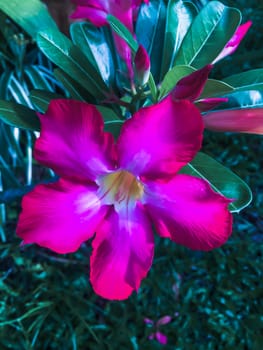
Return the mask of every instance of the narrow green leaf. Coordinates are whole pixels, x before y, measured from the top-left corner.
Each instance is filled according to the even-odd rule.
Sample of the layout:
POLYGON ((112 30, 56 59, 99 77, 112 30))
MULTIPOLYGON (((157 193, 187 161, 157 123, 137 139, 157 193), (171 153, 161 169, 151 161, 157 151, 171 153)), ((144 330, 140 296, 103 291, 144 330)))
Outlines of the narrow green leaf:
POLYGON ((150 74, 148 82, 148 85, 150 89, 153 101, 153 103, 157 102, 157 98, 158 94, 157 88, 153 77, 151 73, 150 74))
POLYGON ((38 131, 40 130, 40 123, 35 111, 25 106, 10 101, 0 100, 0 119, 1 119, 6 123, 13 126, 29 130, 38 131))
POLYGON ((246 72, 244 72, 230 76, 224 79, 223 81, 228 84, 232 85, 235 89, 237 91, 248 90, 252 90, 263 89, 263 68, 259 68, 259 69, 250 70, 246 72))
POLYGON ((159 92, 158 100, 162 99, 164 97, 173 89, 180 79, 194 72, 196 70, 192 67, 184 65, 180 66, 176 66, 171 69, 165 76, 162 82, 159 92))
POLYGON ((241 16, 240 11, 234 8, 227 7, 217 1, 210 1, 199 13, 195 18, 189 30, 186 35, 175 59, 175 65, 190 65, 198 69, 212 62, 222 50, 233 35, 241 21, 241 16))
POLYGON ((56 24, 50 15, 45 4, 39 0, 14 0, 8 1, 4 0, 0 0, 0 9, 10 17, 13 21, 19 25, 31 36, 35 39, 39 31, 45 31, 46 29, 50 29, 57 30, 56 24))
POLYGON ((109 24, 113 31, 117 34, 123 39, 125 40, 132 50, 134 54, 137 51, 138 47, 139 46, 137 42, 134 38, 132 34, 125 25, 124 25, 115 17, 111 15, 107 15, 107 20, 109 24))
POLYGON ((166 27, 165 29, 164 46, 165 50, 163 52, 162 64, 161 73, 161 81, 164 75, 169 71, 173 64, 174 58, 180 47, 182 43, 183 39, 187 32, 191 24, 193 19, 197 13, 195 7, 192 3, 188 2, 184 2, 181 0, 169 0, 167 11, 166 27))
POLYGON ((56 31, 49 30, 38 34, 37 39, 38 46, 41 50, 48 58, 62 69, 65 73, 69 75, 75 80, 95 98, 102 99, 104 98, 104 91, 108 90, 106 85, 94 67, 82 51, 76 46, 64 35, 56 31))
POLYGON ((13 74, 10 80, 7 88, 12 97, 12 99, 16 101, 19 105, 20 104, 27 106, 31 108, 32 107, 28 94, 29 93, 27 85, 16 78, 17 77, 13 74))
POLYGON ((69 94, 69 97, 79 100, 88 102, 93 103, 95 102, 94 96, 93 96, 81 85, 74 79, 65 72, 59 68, 54 69, 54 75, 56 79, 60 81, 69 94))
POLYGON ((31 66, 26 66, 24 69, 25 78, 28 78, 30 82, 34 89, 40 89, 52 91, 53 90, 49 82, 44 78, 43 74, 36 64, 31 66))
POLYGON ((205 154, 200 151, 193 160, 187 165, 181 169, 180 173, 187 174, 201 178, 209 182, 213 190, 226 197, 234 200, 229 206, 230 212, 239 212, 247 206, 249 205, 252 199, 252 194, 250 189, 246 183, 230 170, 212 158, 205 154))

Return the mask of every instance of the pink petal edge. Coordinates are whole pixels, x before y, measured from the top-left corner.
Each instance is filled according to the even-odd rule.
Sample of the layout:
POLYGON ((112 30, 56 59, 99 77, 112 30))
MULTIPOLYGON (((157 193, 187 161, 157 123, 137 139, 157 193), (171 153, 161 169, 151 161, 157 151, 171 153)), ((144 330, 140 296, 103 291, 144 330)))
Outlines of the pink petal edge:
POLYGON ((122 300, 128 298, 133 291, 137 291, 143 278, 147 275, 152 263, 154 248, 154 243, 153 234, 150 223, 142 207, 137 206, 133 209, 124 207, 118 214, 113 208, 109 214, 97 230, 96 235, 92 243, 93 251, 90 262, 91 268, 90 278, 93 288, 96 293, 104 298, 112 300, 122 300))
POLYGON ((171 181, 163 183, 147 183, 145 198, 145 206, 160 236, 169 238, 177 243, 194 250, 199 250, 208 251, 219 247, 226 242, 230 235, 232 230, 232 216, 228 209, 228 205, 232 201, 214 192, 211 188, 207 181, 188 175, 177 175, 171 181))
POLYGON ((34 243, 52 250, 60 254, 75 252, 80 246, 84 242, 93 236, 97 227, 105 215, 108 207, 102 207, 99 199, 96 194, 98 187, 85 184, 76 184, 62 179, 55 183, 44 185, 37 185, 34 190, 23 197, 22 204, 22 211, 19 217, 17 229, 17 235, 23 239, 23 245, 34 243))

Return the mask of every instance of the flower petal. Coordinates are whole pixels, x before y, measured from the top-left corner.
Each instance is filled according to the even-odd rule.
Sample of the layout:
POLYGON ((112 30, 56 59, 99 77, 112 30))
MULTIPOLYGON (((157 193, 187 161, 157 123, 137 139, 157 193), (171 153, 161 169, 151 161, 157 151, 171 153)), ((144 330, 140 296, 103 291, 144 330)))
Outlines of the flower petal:
POLYGON ((239 26, 236 31, 232 37, 221 52, 220 53, 213 62, 213 64, 214 64, 220 60, 231 54, 235 52, 241 42, 252 24, 251 20, 239 26))
POLYGON ((92 243, 93 251, 91 258, 91 282, 95 292, 106 299, 117 300, 122 300, 128 298, 132 291, 138 289, 142 280, 146 275, 151 266, 152 262, 154 247, 153 235, 150 222, 144 212, 143 208, 137 206, 133 209, 128 208, 124 208, 118 213, 113 209, 97 230, 96 235, 92 243))
POLYGON ((45 115, 39 115, 41 123, 41 130, 40 137, 36 142, 34 154, 35 158, 41 163, 53 169, 59 175, 63 177, 94 180, 97 176, 107 173, 110 169, 114 169, 114 140, 112 135, 103 131, 103 120, 101 115, 95 106, 78 101, 62 99, 60 100, 52 100, 45 115))
POLYGON ((206 113, 208 114, 203 115, 203 118, 206 128, 213 131, 230 132, 234 132, 256 134, 263 134, 263 108, 241 108, 243 109, 227 110, 222 110, 206 113))
POLYGON ((167 324, 171 322, 172 321, 172 317, 168 315, 166 315, 162 317, 157 321, 156 326, 159 327, 159 326, 167 324))
POLYGON ((100 201, 96 195, 97 187, 83 184, 74 184, 68 181, 60 180, 56 183, 36 186, 34 190, 23 197, 22 206, 22 213, 20 214, 17 229, 17 235, 22 238, 24 244, 36 243, 41 246, 62 254, 76 251, 82 243, 92 237, 98 225, 106 213, 107 207, 101 206, 100 201))
POLYGON ((96 8, 84 6, 77 6, 75 10, 71 15, 70 18, 73 19, 86 19, 88 20, 96 26, 99 27, 103 26, 108 24, 107 19, 107 14, 104 10, 96 8))
POLYGON ((166 345, 168 340, 166 335, 159 331, 158 331, 155 333, 156 339, 160 344, 165 345, 166 345))
POLYGON ((140 109, 133 117, 124 123, 117 145, 120 158, 120 166, 126 169, 135 175, 145 176, 149 178, 166 178, 172 176, 184 165, 191 161, 201 146, 203 127, 203 123, 200 112, 191 102, 185 100, 179 101, 174 101, 170 95, 159 103, 152 106, 140 109))
POLYGON ((207 65, 200 69, 195 71, 187 76, 186 76, 179 80, 179 81, 176 85, 171 93, 174 99, 179 99, 177 100, 186 99, 191 101, 195 101, 201 94, 207 81, 208 77, 209 74, 213 66, 211 65, 207 65))
POLYGON ((160 236, 169 238, 179 244, 195 250, 202 250, 207 251, 218 247, 225 243, 231 233, 232 225, 232 216, 227 208, 230 200, 214 192, 206 181, 187 175, 176 175, 170 182, 164 183, 148 183, 145 187, 145 196, 146 208, 149 213, 160 236))

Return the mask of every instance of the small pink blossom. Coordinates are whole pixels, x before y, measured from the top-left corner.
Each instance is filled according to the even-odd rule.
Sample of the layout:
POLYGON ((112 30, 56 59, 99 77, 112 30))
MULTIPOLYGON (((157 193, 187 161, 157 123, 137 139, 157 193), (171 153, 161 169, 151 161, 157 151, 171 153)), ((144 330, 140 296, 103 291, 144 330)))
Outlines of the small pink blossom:
POLYGON ((151 333, 147 338, 151 340, 156 339, 160 344, 165 345, 167 344, 168 340, 166 335, 160 331, 160 326, 166 325, 167 324, 171 322, 172 318, 171 316, 167 315, 159 319, 156 323, 151 319, 148 318, 144 318, 144 322, 148 325, 149 325, 155 328, 155 331, 151 333))
POLYGON ((192 102, 185 100, 176 100, 170 95, 157 104, 141 109, 123 124, 117 143, 111 134, 104 131, 104 124, 102 116, 95 106, 83 102, 71 100, 52 100, 45 115, 39 114, 41 125, 40 136, 36 142, 34 152, 35 159, 53 170, 60 178, 56 183, 38 185, 22 199, 22 211, 18 220, 17 235, 23 239, 24 244, 35 243, 61 254, 75 252, 83 242, 93 238, 92 244, 93 250, 90 261, 90 279, 95 292, 104 298, 117 300, 126 299, 134 290, 138 290, 142 279, 147 275, 152 263, 154 249, 153 224, 160 236, 192 249, 207 251, 218 247, 225 243, 231 233, 232 225, 232 216, 228 210, 229 200, 212 190, 207 181, 188 175, 178 174, 179 170, 193 159, 201 146, 203 130, 203 121, 200 113, 192 102))

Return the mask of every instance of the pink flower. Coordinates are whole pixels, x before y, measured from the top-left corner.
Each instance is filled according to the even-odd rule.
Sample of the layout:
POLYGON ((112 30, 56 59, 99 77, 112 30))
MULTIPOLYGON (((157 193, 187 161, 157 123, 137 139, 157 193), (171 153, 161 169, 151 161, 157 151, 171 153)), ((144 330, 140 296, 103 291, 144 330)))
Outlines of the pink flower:
POLYGON ((145 323, 156 328, 155 332, 151 333, 148 338, 148 339, 153 340, 155 337, 160 344, 165 345, 166 345, 168 340, 166 335, 159 330, 160 328, 160 326, 165 325, 171 322, 172 318, 171 316, 167 315, 161 318, 155 323, 152 319, 146 318, 144 320, 145 323))
POLYGON ((76 251, 81 244, 95 235, 92 244, 93 250, 90 263, 90 279, 95 292, 105 298, 119 300, 127 298, 134 290, 138 290, 142 279, 147 275, 152 263, 154 249, 153 224, 161 237, 165 237, 192 249, 207 251, 220 246, 228 239, 232 228, 232 216, 227 208, 230 201, 212 190, 207 182, 201 179, 176 173, 185 165, 192 160, 201 146, 203 129, 203 122, 199 110, 188 100, 177 101, 170 95, 157 104, 141 109, 125 122, 116 144, 111 134, 104 131, 102 116, 95 106, 74 100, 53 100, 44 116, 40 114, 41 132, 35 146, 34 153, 36 160, 54 170, 61 177, 57 182, 50 184, 41 184, 23 198, 17 233, 26 244, 34 243, 62 254, 76 251))
MULTIPOLYGON (((136 17, 138 9, 142 2, 149 3, 149 0, 95 0, 72 0, 77 6, 75 10, 71 16, 71 18, 76 19, 87 19, 91 22, 98 27, 108 24, 107 19, 107 15, 110 14, 114 16, 126 26, 132 34, 134 34, 133 21, 136 17)), ((114 32, 114 36, 118 52, 122 58, 123 58, 127 65, 130 76, 132 77, 131 58, 131 51, 129 47, 125 41, 116 34, 114 32)))
POLYGON ((239 26, 236 31, 232 37, 221 52, 220 53, 213 62, 213 64, 224 58, 229 55, 233 54, 236 50, 246 34, 253 22, 249 21, 239 26))

